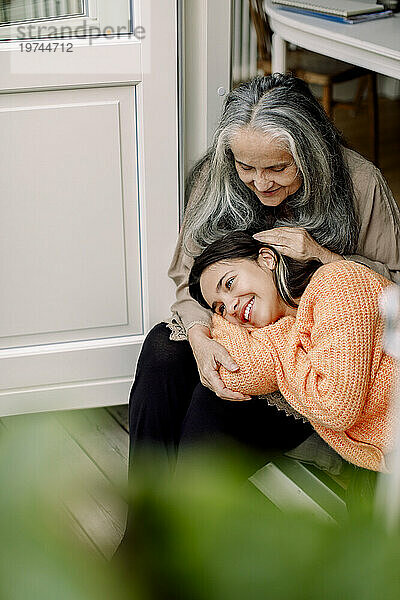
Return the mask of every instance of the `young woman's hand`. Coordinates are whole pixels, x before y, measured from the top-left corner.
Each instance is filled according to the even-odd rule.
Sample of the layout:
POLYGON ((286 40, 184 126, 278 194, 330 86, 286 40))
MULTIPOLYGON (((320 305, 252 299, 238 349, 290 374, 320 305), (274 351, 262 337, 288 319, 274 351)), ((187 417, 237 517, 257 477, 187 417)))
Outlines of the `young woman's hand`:
POLYGON ((319 260, 324 264, 344 259, 339 255, 319 245, 305 229, 293 227, 278 227, 273 229, 257 233, 253 237, 257 240, 274 246, 285 255, 295 259, 304 261, 314 259, 319 260))
POLYGON ((201 325, 195 325, 189 329, 188 336, 188 340, 191 346, 199 371, 201 383, 205 386, 214 391, 216 395, 225 400, 236 401, 250 400, 251 396, 246 396, 240 393, 232 391, 226 388, 219 375, 218 366, 222 365, 227 369, 231 371, 235 371, 239 368, 225 348, 217 342, 211 338, 209 329, 201 325))

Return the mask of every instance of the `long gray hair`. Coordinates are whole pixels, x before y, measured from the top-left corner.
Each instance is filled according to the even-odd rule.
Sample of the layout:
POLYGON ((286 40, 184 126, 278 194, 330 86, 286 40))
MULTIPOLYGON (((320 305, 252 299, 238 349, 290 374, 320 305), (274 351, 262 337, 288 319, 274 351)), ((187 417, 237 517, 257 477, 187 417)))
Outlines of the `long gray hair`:
POLYGON ((219 125, 215 133, 212 146, 194 168, 188 180, 187 192, 190 197, 185 216, 183 235, 183 242, 187 253, 198 253, 204 248, 230 231, 237 230, 259 231, 275 226, 292 226, 305 228, 317 242, 332 251, 342 254, 352 254, 356 249, 359 227, 354 205, 354 194, 351 177, 343 154, 343 140, 306 84, 295 76, 276 74, 258 77, 241 85, 229 93, 225 101, 219 125), (248 127, 280 142, 283 148, 291 154, 302 177, 302 183, 299 189, 275 209, 262 204, 257 197, 240 179, 235 168, 234 157, 230 147, 232 140, 241 130, 248 127), (198 250, 193 252, 193 244, 198 250))

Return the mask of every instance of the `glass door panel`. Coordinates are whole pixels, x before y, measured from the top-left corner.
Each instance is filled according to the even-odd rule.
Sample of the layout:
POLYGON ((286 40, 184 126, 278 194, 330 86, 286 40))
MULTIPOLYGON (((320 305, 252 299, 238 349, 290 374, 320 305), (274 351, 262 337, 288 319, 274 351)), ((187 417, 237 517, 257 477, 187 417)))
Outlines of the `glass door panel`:
POLYGON ((0 0, 0 41, 28 39, 41 39, 65 37, 97 37, 105 35, 126 35, 132 32, 133 12, 133 0, 79 0, 0 0))
POLYGON ((74 15, 84 15, 84 0, 0 0, 0 24, 2 25, 38 19, 42 19, 60 17, 64 17, 74 15))

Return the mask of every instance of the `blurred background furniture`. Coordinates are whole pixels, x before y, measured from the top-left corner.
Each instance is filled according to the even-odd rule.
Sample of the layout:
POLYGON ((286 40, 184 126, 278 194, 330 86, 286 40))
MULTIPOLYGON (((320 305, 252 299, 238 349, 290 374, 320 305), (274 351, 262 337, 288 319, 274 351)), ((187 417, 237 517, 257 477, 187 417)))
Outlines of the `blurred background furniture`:
MULTIPOLYGON (((347 63, 306 50, 298 48, 287 50, 287 71, 294 74, 310 84, 320 86, 322 90, 321 102, 326 112, 331 119, 334 115, 334 109, 338 107, 352 110, 357 115, 366 90, 368 104, 370 131, 371 155, 375 164, 378 165, 379 159, 379 131, 377 85, 376 73, 367 70, 361 67, 351 65, 347 63), (360 81, 353 101, 349 102, 335 101, 333 97, 333 85, 357 79, 360 81)), ((272 31, 263 4, 263 0, 249 0, 250 13, 257 37, 257 68, 265 74, 270 74, 272 70, 272 31)))

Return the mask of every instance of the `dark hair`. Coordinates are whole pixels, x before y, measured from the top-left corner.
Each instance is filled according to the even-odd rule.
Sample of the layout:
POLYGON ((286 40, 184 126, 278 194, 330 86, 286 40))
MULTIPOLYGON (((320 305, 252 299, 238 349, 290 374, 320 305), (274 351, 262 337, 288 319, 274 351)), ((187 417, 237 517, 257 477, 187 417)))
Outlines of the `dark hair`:
POLYGON ((353 184, 343 150, 344 140, 304 81, 291 75, 275 73, 268 76, 258 77, 240 85, 227 95, 212 145, 205 155, 194 168, 189 178, 188 193, 190 200, 187 207, 183 232, 183 243, 188 253, 194 244, 200 251, 220 237, 234 230, 250 230, 260 231, 276 226, 303 227, 321 245, 338 254, 352 254, 357 246, 359 223, 354 202, 353 184), (236 170, 231 145, 232 141, 240 132, 249 128, 281 143, 283 148, 292 155, 302 178, 302 185, 280 205, 274 208, 263 205, 254 193, 240 179, 236 170))
POLYGON ((321 266, 321 262, 317 260, 305 261, 299 261, 282 254, 274 247, 254 239, 247 231, 234 231, 206 247, 200 255, 195 258, 189 277, 189 291, 192 297, 203 307, 210 308, 202 294, 200 286, 200 279, 203 272, 207 267, 223 260, 247 259, 256 261, 262 248, 268 248, 274 253, 276 260, 276 265, 273 273, 275 285, 280 296, 286 304, 292 307, 297 307, 296 299, 302 295, 314 272, 321 266))

